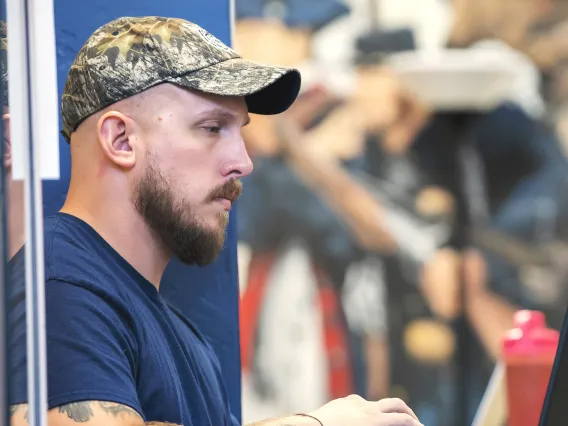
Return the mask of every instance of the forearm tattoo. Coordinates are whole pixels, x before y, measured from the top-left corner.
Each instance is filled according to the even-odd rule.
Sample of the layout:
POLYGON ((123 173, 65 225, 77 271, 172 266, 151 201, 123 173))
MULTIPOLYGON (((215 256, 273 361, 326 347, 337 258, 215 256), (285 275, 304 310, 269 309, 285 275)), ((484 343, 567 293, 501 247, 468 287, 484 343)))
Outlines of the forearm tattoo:
MULTIPOLYGON (((123 416, 133 416, 138 418, 142 421, 139 414, 130 407, 117 403, 101 401, 83 401, 64 405, 57 408, 57 412, 67 415, 68 418, 77 423, 85 423, 94 418, 97 408, 110 415, 116 418, 123 416)), ((12 419, 16 415, 23 415, 24 419, 28 422, 28 404, 10 405, 10 414, 12 419)), ((161 422, 147 422, 144 426, 180 426, 172 423, 161 422)))
POLYGON ((111 414, 116 417, 117 417, 123 414, 140 417, 138 413, 134 410, 127 406, 121 404, 108 402, 102 402, 98 402, 101 409, 107 413, 111 414))
POLYGON ((181 426, 173 423, 159 422, 149 422, 144 424, 146 425, 144 426, 181 426))
POLYGON ((28 405, 26 404, 17 404, 19 405, 14 405, 10 406, 10 416, 11 418, 15 416, 15 414, 19 412, 23 413, 23 416, 26 421, 28 420, 28 405))
POLYGON ((89 421, 93 417, 93 413, 91 405, 93 403, 85 401, 86 402, 82 402, 72 403, 58 407, 58 411, 65 414, 72 420, 76 422, 83 423, 89 421))
POLYGON ((93 407, 97 406, 103 411, 115 417, 126 415, 140 417, 138 413, 129 407, 116 403, 100 401, 92 402, 94 401, 85 401, 83 402, 71 403, 58 408, 59 412, 67 415, 72 420, 79 423, 87 422, 94 416, 93 407))

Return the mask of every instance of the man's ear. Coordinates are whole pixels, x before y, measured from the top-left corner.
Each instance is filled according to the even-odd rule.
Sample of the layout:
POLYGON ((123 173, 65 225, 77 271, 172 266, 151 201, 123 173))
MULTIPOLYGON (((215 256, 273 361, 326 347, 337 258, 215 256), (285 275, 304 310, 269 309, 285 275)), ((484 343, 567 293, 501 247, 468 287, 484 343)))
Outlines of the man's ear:
POLYGON ((97 130, 99 142, 103 151, 108 158, 119 167, 129 169, 135 166, 136 160, 136 141, 132 119, 117 111, 109 111, 100 117, 97 123, 97 130))

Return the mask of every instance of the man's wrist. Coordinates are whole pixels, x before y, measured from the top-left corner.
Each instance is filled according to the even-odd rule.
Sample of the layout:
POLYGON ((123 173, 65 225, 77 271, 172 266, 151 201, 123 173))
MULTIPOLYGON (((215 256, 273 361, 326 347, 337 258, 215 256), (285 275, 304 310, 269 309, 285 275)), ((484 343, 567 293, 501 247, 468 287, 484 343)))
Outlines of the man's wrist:
POLYGON ((295 426, 323 426, 322 422, 315 416, 312 414, 305 414, 301 413, 303 414, 296 414, 289 419, 294 421, 292 424, 295 426))
POLYGON ((263 421, 258 423, 250 424, 247 426, 323 426, 323 424, 315 415, 311 414, 297 414, 282 418, 277 418, 263 421))

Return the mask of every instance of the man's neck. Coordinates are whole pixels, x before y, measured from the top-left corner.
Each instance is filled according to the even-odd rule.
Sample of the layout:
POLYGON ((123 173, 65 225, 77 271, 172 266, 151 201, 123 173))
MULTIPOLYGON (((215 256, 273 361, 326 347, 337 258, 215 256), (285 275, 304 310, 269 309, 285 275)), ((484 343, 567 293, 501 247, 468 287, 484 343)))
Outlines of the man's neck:
POLYGON ((109 207, 110 203, 104 203, 104 207, 84 204, 68 198, 61 211, 79 218, 88 224, 115 250, 144 277, 158 289, 161 278, 171 256, 163 247, 153 233, 135 210, 116 207, 109 207))
POLYGON ((7 208, 8 222, 8 256, 10 259, 18 252, 25 242, 25 206, 24 181, 15 181, 11 179, 11 175, 8 175, 7 180, 8 184, 7 188, 8 196, 7 208))

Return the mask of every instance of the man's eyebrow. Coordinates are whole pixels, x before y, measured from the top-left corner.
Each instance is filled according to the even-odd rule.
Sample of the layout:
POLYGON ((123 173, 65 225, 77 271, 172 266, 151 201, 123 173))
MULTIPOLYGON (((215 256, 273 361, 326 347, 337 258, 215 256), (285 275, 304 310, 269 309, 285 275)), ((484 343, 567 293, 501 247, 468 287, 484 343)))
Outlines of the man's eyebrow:
MULTIPOLYGON (((227 119, 235 121, 243 121, 239 115, 227 110, 219 108, 210 109, 200 112, 198 115, 203 118, 208 117, 214 117, 227 119)), ((247 126, 250 122, 250 116, 247 114, 243 122, 242 126, 247 126)))

